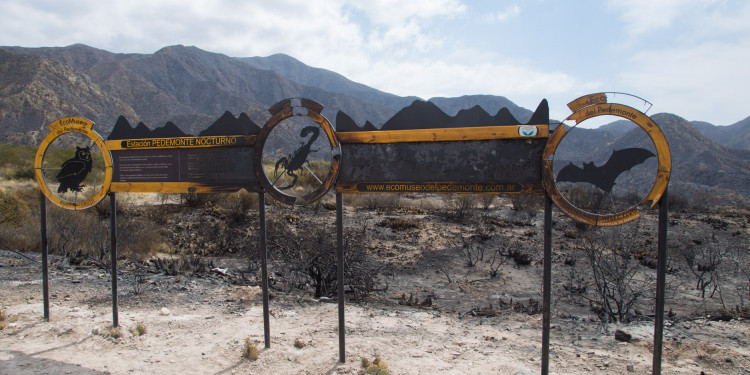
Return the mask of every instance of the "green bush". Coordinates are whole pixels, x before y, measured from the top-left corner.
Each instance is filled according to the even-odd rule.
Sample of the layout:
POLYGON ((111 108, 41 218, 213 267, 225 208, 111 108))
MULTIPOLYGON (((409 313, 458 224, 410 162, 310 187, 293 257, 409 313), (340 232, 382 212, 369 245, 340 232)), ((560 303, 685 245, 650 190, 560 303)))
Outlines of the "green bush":
POLYGON ((4 170, 3 174, 8 179, 23 179, 34 178, 34 170, 33 166, 35 155, 35 148, 31 146, 24 146, 8 144, 0 144, 0 167, 4 170))
POLYGON ((39 194, 38 190, 32 189, 27 189, 8 191, 4 191, 0 188, 0 247, 12 249, 34 250, 39 249, 40 243, 38 211, 38 204, 28 203, 38 201, 39 194))
POLYGON ((29 165, 30 166, 25 166, 12 172, 7 175, 8 178, 13 179, 19 180, 26 179, 35 179, 35 172, 33 166, 29 165))
POLYGON ((0 167, 17 166, 26 164, 33 165, 36 149, 35 147, 31 146, 16 145, 0 143, 0 167))
POLYGON ((23 222, 28 217, 28 208, 25 202, 20 199, 17 194, 4 192, 3 190, 0 190, 0 224, 4 224, 17 226, 23 222))

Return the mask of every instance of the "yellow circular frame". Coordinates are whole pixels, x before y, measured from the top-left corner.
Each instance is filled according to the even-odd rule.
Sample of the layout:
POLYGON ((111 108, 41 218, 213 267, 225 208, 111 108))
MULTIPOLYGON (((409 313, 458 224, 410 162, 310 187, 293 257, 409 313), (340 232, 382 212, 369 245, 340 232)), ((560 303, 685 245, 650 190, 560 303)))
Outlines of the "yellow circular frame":
POLYGON ((671 172, 671 153, 666 139, 660 128, 654 123, 652 119, 640 111, 625 105, 614 103, 608 104, 598 104, 581 108, 572 114, 556 128, 550 137, 543 153, 543 166, 542 170, 544 187, 551 199, 559 209, 575 220, 592 225, 601 226, 618 226, 632 221, 641 216, 638 207, 650 201, 650 209, 659 201, 667 187, 671 172), (605 115, 611 115, 621 117, 633 122, 642 128, 649 136, 656 148, 658 156, 658 164, 657 177, 651 190, 639 204, 624 211, 608 215, 600 215, 591 213, 574 206, 563 197, 557 187, 552 167, 554 159, 554 154, 559 144, 568 132, 564 125, 565 121, 575 121, 577 125, 588 119, 605 115))
POLYGON ((333 127, 325 117, 320 114, 324 107, 311 99, 287 99, 276 104, 269 109, 272 116, 261 130, 256 141, 254 165, 256 177, 265 191, 278 200, 286 204, 309 204, 321 198, 328 192, 335 182, 339 172, 341 161, 340 145, 333 127), (284 120, 294 116, 299 116, 308 118, 315 122, 325 133, 332 150, 339 150, 332 155, 330 170, 322 184, 308 194, 301 196, 297 196, 286 194, 273 185, 264 172, 263 163, 263 151, 265 143, 272 130, 284 120), (295 104, 295 100, 299 100, 299 106, 295 104))
POLYGON ((51 132, 41 143, 36 152, 34 165, 35 171, 35 177, 43 194, 53 203, 60 207, 71 210, 80 210, 88 208, 96 204, 103 199, 109 191, 113 176, 112 161, 111 155, 103 140, 99 134, 92 129, 94 123, 86 119, 75 117, 68 117, 57 120, 49 125, 51 132), (45 181, 42 166, 43 159, 50 144, 61 135, 72 132, 81 133, 93 141, 99 148, 102 154, 105 170, 105 175, 102 187, 94 196, 84 201, 78 202, 70 202, 59 197, 50 190, 45 181))

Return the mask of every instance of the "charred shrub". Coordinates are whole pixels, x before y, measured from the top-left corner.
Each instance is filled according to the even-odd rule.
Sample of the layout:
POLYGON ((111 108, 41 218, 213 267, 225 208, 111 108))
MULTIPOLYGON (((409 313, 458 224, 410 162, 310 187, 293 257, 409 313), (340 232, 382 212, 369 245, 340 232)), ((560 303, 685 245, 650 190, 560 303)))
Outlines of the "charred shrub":
POLYGON ((519 249, 510 249, 508 252, 508 257, 512 259, 517 267, 526 266, 530 265, 532 261, 531 256, 519 249))
MULTIPOLYGON (((345 196, 345 203, 354 207, 377 211, 394 211, 400 207, 400 194, 376 194, 361 194, 345 196)), ((335 209, 334 205, 331 209, 335 209)))
POLYGON ((640 264, 635 256, 642 250, 632 238, 637 238, 640 232, 639 225, 630 223, 627 227, 615 228, 599 228, 588 236, 580 239, 581 246, 589 263, 592 280, 592 294, 585 297, 595 304, 594 309, 602 321, 610 322, 615 321, 628 322, 635 318, 639 302, 644 297, 652 294, 654 285, 654 278, 651 272, 639 273, 640 264))
POLYGON ((489 194, 481 194, 483 195, 479 195, 479 199, 484 210, 489 210, 496 197, 495 195, 489 194))
POLYGON ((423 224, 419 220, 411 218, 387 218, 376 225, 389 228, 395 231, 401 231, 411 229, 423 229, 423 224))
POLYGON ((221 216, 235 222, 239 222, 245 219, 247 211, 258 207, 258 202, 257 195, 248 192, 244 190, 241 190, 236 192, 217 195, 215 201, 215 211, 221 216))
POLYGON ((462 220, 470 217, 474 215, 479 200, 475 194, 451 194, 445 196, 444 201, 447 211, 447 216, 458 220, 462 220))
POLYGON ((600 212, 607 208, 607 198, 604 191, 590 184, 578 184, 562 192, 563 197, 574 206, 587 211, 594 212, 600 212))
POLYGON ((543 207, 543 196, 530 195, 514 194, 510 196, 512 206, 512 210, 521 212, 534 213, 540 211, 543 207))
MULTIPOLYGON (((337 241, 333 231, 325 225, 311 220, 303 220, 293 225, 280 214, 269 218, 267 222, 268 232, 269 255, 278 275, 286 282, 289 288, 303 289, 309 286, 316 298, 325 297, 334 297, 337 293, 338 282, 337 271, 337 241)), ((364 246, 367 227, 363 225, 359 230, 346 229, 344 233, 345 271, 345 293, 351 294, 356 302, 360 301, 370 293, 382 289, 378 277, 385 267, 369 257, 364 246)))

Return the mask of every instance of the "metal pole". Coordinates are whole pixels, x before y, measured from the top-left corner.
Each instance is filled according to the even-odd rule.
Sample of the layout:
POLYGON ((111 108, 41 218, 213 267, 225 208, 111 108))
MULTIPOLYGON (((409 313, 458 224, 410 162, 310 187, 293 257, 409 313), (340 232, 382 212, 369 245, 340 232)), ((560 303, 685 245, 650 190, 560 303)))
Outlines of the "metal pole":
POLYGON ((549 358, 550 336, 551 297, 551 265, 552 261, 551 248, 552 222, 552 199, 547 195, 545 195, 544 230, 544 259, 543 282, 543 325, 542 348, 542 364, 541 373, 545 375, 549 373, 549 358))
POLYGON ((40 218, 41 240, 42 263, 43 291, 43 310, 44 320, 48 322, 50 315, 49 291, 48 278, 48 250, 47 227, 47 203, 45 195, 40 190, 40 218))
POLYGON ((337 235, 338 261, 337 277, 338 279, 338 298, 339 328, 339 359, 340 363, 345 363, 346 359, 345 344, 345 322, 344 305, 345 301, 344 284, 344 252, 343 229, 343 208, 342 193, 336 193, 336 213, 337 235))
POLYGON ((118 291, 117 278, 118 274, 117 267, 117 213, 116 194, 112 192, 113 193, 109 193, 110 202, 111 234, 111 272, 112 294, 113 327, 119 327, 118 302, 118 291))
POLYGON ((259 212, 259 225, 261 248, 261 261, 262 275, 261 277, 263 305, 264 330, 265 348, 270 348, 271 343, 270 336, 269 296, 269 288, 267 262, 267 248, 266 225, 266 215, 265 194, 260 191, 258 200, 259 212))
POLYGON ((654 337, 654 346, 652 368, 653 374, 657 375, 661 374, 662 352, 663 335, 665 300, 665 280, 667 261, 667 241, 668 219, 668 187, 666 188, 659 202, 658 246, 657 261, 656 299, 654 337))

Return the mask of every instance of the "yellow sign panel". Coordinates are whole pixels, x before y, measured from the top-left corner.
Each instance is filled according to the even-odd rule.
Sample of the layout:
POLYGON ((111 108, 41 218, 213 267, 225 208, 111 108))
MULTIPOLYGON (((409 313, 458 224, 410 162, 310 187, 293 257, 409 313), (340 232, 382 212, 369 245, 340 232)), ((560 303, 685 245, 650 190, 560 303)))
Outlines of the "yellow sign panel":
POLYGON ((360 183, 340 183, 336 185, 336 191, 342 193, 442 193, 487 194, 514 194, 537 195, 544 195, 545 191, 541 183, 537 182, 482 183, 442 182, 427 182, 423 183, 405 182, 364 182, 360 183))
POLYGON ((254 135, 243 135, 239 136, 216 136, 194 137, 156 138, 115 140, 110 140, 105 142, 111 151, 119 150, 142 149, 182 148, 217 147, 222 147, 239 146, 243 145, 250 146, 254 145, 256 136, 254 135))
POLYGON ((545 138, 549 136, 548 124, 540 124, 538 125, 521 125, 445 128, 397 130, 362 131, 354 132, 340 132, 335 135, 341 143, 365 143, 369 144, 386 143, 429 142, 463 141, 509 139, 532 139, 545 138))

